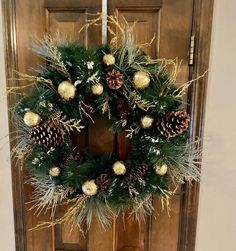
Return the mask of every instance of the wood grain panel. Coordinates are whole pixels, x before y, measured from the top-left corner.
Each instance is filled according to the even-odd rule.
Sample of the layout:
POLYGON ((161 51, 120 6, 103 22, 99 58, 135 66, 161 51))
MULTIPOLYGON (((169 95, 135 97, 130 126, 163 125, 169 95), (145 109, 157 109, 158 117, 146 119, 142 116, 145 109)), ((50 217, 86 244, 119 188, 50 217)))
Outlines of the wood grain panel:
POLYGON ((178 58, 182 63, 179 72, 177 82, 182 83, 189 81, 189 67, 188 63, 189 55, 189 47, 191 32, 192 22, 193 0, 182 0, 174 1, 170 0, 166 0, 161 10, 160 31, 160 58, 164 58, 171 59, 178 58))
MULTIPOLYGON (((87 34, 84 30, 79 37, 79 31, 86 23, 86 9, 74 8, 72 9, 66 6, 63 8, 46 8, 46 29, 49 34, 53 37, 60 39, 62 37, 74 41, 78 42, 87 46, 87 34)), ((56 250, 75 250, 79 251, 86 250, 86 238, 84 237, 79 229, 76 229, 71 232, 70 230, 70 226, 63 224, 55 227, 55 242, 56 250)), ((73 133, 72 138, 73 138, 73 142, 79 149, 83 150, 86 146, 87 138, 87 133, 84 129, 81 133, 73 133)), ((56 217, 60 218, 66 210, 66 207, 61 207, 57 212, 56 217)), ((85 231, 85 229, 82 230, 85 231)))
MULTIPOLYGON (((110 123, 107 117, 102 118, 98 116, 93 116, 94 122, 95 123, 89 122, 89 134, 88 132, 89 140, 89 147, 92 151, 94 155, 109 154, 113 152, 114 150, 115 137, 114 137, 113 133, 109 132, 108 129, 110 127, 110 123)), ((95 216, 93 219, 92 225, 88 233, 88 251, 114 251, 114 236, 115 226, 113 222, 111 229, 105 230, 101 229, 98 221, 95 216)))
POLYGON ((26 225, 27 243, 27 249, 31 251, 52 250, 54 249, 54 227, 50 227, 45 229, 33 230, 30 229, 36 227, 39 223, 40 222, 45 222, 43 221, 49 222, 50 220, 50 213, 48 212, 44 213, 43 211, 39 216, 36 210, 31 210, 32 204, 28 204, 27 202, 31 201, 32 191, 33 193, 32 187, 25 185, 24 187, 25 201, 26 199, 25 212, 26 225))
MULTIPOLYGON (((86 241, 86 237, 85 233, 82 233, 79 228, 76 228, 71 231, 70 225, 63 224, 55 227, 55 249, 56 251, 61 250, 68 250, 85 251, 86 249, 87 242, 86 241)), ((66 210, 67 210, 68 206, 61 206, 57 211, 57 217, 62 217, 66 210)))
POLYGON ((170 210, 169 215, 167 209, 167 208, 162 209, 162 207, 160 199, 155 199, 153 204, 155 209, 156 210, 151 219, 151 224, 150 229, 151 227, 150 246, 150 251, 176 251, 178 246, 178 238, 179 228, 178 230, 179 222, 179 214, 180 202, 180 198, 177 194, 176 196, 172 197, 169 204, 170 210))
MULTIPOLYGON (((149 55, 155 59, 158 55, 159 49, 159 45, 158 41, 160 29, 159 24, 160 17, 159 13, 159 9, 157 7, 152 9, 148 8, 135 8, 131 9, 127 8, 127 9, 123 7, 124 8, 119 8, 117 9, 118 13, 126 19, 131 26, 135 21, 137 23, 136 24, 134 28, 135 36, 135 42, 140 45, 143 50, 149 55), (154 42, 150 45, 145 45, 146 43, 151 42, 154 37, 156 38, 154 42)), ((122 21, 122 18, 120 18, 120 21, 122 21)))
MULTIPOLYGON (((93 33, 89 33, 87 30, 83 30, 79 35, 79 30, 85 25, 88 17, 87 15, 88 7, 84 8, 81 7, 79 8, 74 7, 74 8, 66 4, 63 6, 53 5, 52 1, 48 1, 47 3, 50 7, 47 8, 46 13, 46 24, 48 33, 53 35, 58 36, 57 34, 63 34, 62 36, 83 44, 87 47, 89 34, 93 34, 95 32, 93 29, 93 33)), ((94 232, 89 233, 87 240, 87 236, 83 236, 81 232, 77 229, 70 233, 70 226, 60 225, 62 226, 56 226, 56 250, 75 250, 79 251, 86 250, 88 245, 90 239, 90 235, 96 235, 92 238, 95 240, 98 232, 96 227, 93 228, 94 232)), ((102 147, 107 144, 100 146, 96 146, 96 142, 103 142, 102 139, 107 139, 111 138, 111 144, 113 145, 112 139, 109 135, 105 134, 105 128, 103 123, 96 123, 96 128, 92 127, 85 121, 84 121, 88 128, 84 130, 80 133, 75 133, 72 135, 73 143, 79 148, 81 153, 87 148, 90 142, 91 147, 95 152, 99 149, 101 149, 99 153, 107 150, 102 147), (93 128, 91 132, 91 128, 93 128), (97 137, 101 136, 101 138, 97 137), (89 136, 92 135, 93 137, 89 136)), ((63 214, 67 208, 61 208, 60 212, 63 214)), ((82 231, 86 232, 86 228, 83 228, 82 231)))
MULTIPOLYGON (((63 37, 69 37, 72 41, 76 41, 82 43, 87 46, 90 40, 92 44, 100 44, 101 39, 98 34, 100 31, 100 27, 96 27, 93 29, 85 30, 78 37, 78 32, 81 27, 85 25, 86 21, 89 17, 88 13, 95 13, 99 10, 96 7, 99 2, 98 0, 96 5, 90 1, 82 3, 77 1, 50 1, 38 0, 33 2, 29 0, 21 0, 16 3, 16 22, 17 38, 18 70, 25 73, 35 74, 28 66, 37 68, 38 64, 43 62, 39 60, 37 56, 29 49, 35 41, 35 38, 42 38, 45 32, 45 31, 54 37, 59 33, 63 34, 63 37)), ((47 251, 56 250, 75 250, 79 251, 86 250, 87 242, 78 229, 68 234, 68 227, 63 225, 50 228, 26 232, 27 246, 27 251, 36 251, 43 250, 47 251)), ((43 214, 38 217, 37 218, 34 211, 28 211, 30 205, 26 205, 25 208, 26 230, 36 226, 39 221, 50 221, 49 213, 43 214)), ((85 131, 77 135, 73 135, 73 140, 76 145, 78 144, 80 149, 84 149, 87 145, 87 132, 85 131)), ((24 190, 25 201, 29 201, 31 196, 32 189, 25 185, 24 190)), ((57 214, 57 218, 64 211, 67 209, 61 208, 57 214)))
MULTIPOLYGON (((194 65, 190 66, 190 79, 194 79, 196 78, 208 69, 209 65, 210 43, 211 39, 212 21, 214 0, 197 0, 199 1, 194 1, 192 30, 192 34, 196 37, 195 46, 195 61, 194 65)), ((191 251, 195 249, 198 210, 199 192, 200 184, 195 182, 192 185, 186 184, 182 187, 183 192, 181 203, 181 219, 178 251, 191 251)), ((189 107, 189 111, 192 119, 191 132, 192 137, 203 137, 206 98, 207 94, 207 87, 208 75, 198 80, 191 86, 188 93, 189 107)))
MULTIPOLYGON (((17 48, 18 62, 17 60, 18 67, 18 71, 31 74, 34 74, 34 71, 29 67, 36 68, 40 62, 39 58, 35 55, 33 53, 30 49, 36 37, 42 37, 44 33, 44 26, 43 26, 45 18, 45 14, 43 8, 43 1, 34 1, 27 0, 23 1, 16 1, 16 14, 17 48), (34 13, 33 15, 29 15, 29 13, 34 13)), ((27 242, 26 245, 28 250, 32 251, 49 250, 53 249, 53 237, 52 233, 53 229, 49 228, 43 230, 39 230, 29 231, 29 230, 37 225, 39 221, 49 220, 49 214, 43 214, 38 217, 35 215, 35 211, 29 211, 30 205, 26 204, 24 208, 25 213, 26 235, 27 242)), ((31 188, 28 186, 24 186, 24 190, 23 190, 25 202, 29 201, 31 197, 31 188)), ((24 182, 27 178, 24 174, 24 182)), ((21 85, 25 83, 20 82, 21 85)))
POLYGON ((124 216, 120 216, 117 220, 116 244, 116 250, 119 251, 139 251, 148 250, 148 242, 149 236, 148 227, 149 229, 148 222, 148 217, 144 220, 140 220, 140 222, 136 221, 130 214, 128 211, 124 216))
POLYGON ((114 150, 114 135, 110 130, 109 132, 109 127, 111 126, 110 122, 106 116, 104 115, 103 117, 99 116, 95 116, 93 117, 94 123, 93 122, 89 122, 89 131, 88 135, 89 139, 89 147, 92 151, 94 155, 109 154, 113 152, 114 150))
MULTIPOLYGON (((182 0, 178 1, 165 0, 165 4, 161 10, 160 31, 160 58, 178 58, 182 61, 176 84, 186 83, 189 79, 188 53, 189 51, 189 39, 191 35, 192 13, 193 5, 193 1, 182 0)), ((180 212, 180 202, 181 196, 171 197, 170 204, 171 211, 169 217, 165 212, 161 212, 160 205, 157 198, 154 203, 159 214, 157 218, 152 217, 152 227, 151 246, 150 251, 154 251, 158 250, 165 251, 174 251, 178 249, 179 230, 180 212)))
POLYGON ((115 232, 116 230, 114 221, 111 228, 106 230, 101 229, 101 228, 97 219, 94 217, 92 222, 92 226, 88 234, 87 251, 115 251, 115 245, 114 247, 115 237, 115 232))
POLYGON ((153 9, 162 7, 165 2, 165 0, 144 0, 146 1, 140 0, 111 0, 113 1, 108 1, 108 11, 111 15, 112 14, 118 9, 125 8, 136 9, 137 7, 141 9, 144 8, 148 8, 153 9))
MULTIPOLYGON (((136 34, 136 42, 143 43, 146 41, 150 41, 154 34, 155 34, 157 38, 150 47, 143 49, 153 57, 170 58, 180 57, 183 60, 181 68, 181 73, 178 77, 178 82, 187 82, 189 78, 188 61, 188 54, 189 38, 191 34, 191 22, 193 2, 185 0, 177 1, 176 2, 166 0, 158 4, 160 5, 155 7, 155 1, 146 1, 139 5, 134 7, 133 5, 133 1, 122 1, 122 3, 112 2, 109 10, 117 11, 120 15, 124 16, 129 23, 137 21, 135 30, 136 34)), ((138 250, 163 251, 176 251, 178 246, 180 202, 180 196, 176 196, 175 198, 171 198, 170 205, 171 211, 169 217, 166 211, 161 210, 159 199, 154 200, 155 213, 158 214, 158 217, 152 216, 149 222, 150 235, 149 236, 145 225, 136 226, 136 236, 139 231, 147 233, 139 238, 140 242, 143 237, 151 246, 144 248, 139 242, 138 250)), ((121 236, 118 235, 117 243, 124 242, 121 236)), ((129 230, 132 236, 134 229, 130 228, 129 230)), ((118 141, 123 142, 122 137, 118 137, 118 141)), ((122 154, 125 155, 125 150, 121 149, 122 154)), ((117 233, 122 233, 122 229, 120 228, 117 233)))
MULTIPOLYGON (((159 26, 160 22, 160 12, 161 2, 147 1, 147 3, 143 3, 139 6, 132 7, 131 3, 134 3, 131 1, 127 1, 121 5, 117 2, 117 5, 111 3, 109 10, 112 11, 112 10, 117 12, 119 16, 119 20, 122 21, 123 16, 131 25, 135 22, 137 22, 134 30, 136 43, 141 45, 147 42, 147 41, 151 41, 154 35, 159 38, 160 28, 159 26)), ((149 250, 149 246, 151 242, 150 227, 151 222, 149 222, 151 219, 148 215, 143 221, 139 222, 135 221, 127 212, 124 217, 120 215, 117 221, 117 233, 116 235, 117 251, 143 251, 149 250)), ((130 142, 125 137, 125 133, 120 133, 118 136, 118 153, 121 159, 127 159, 128 155, 130 151, 130 142)), ((156 39, 150 46, 145 46, 141 48, 152 57, 157 57, 159 53, 159 40, 160 39, 156 39)))
POLYGON ((75 41, 87 46, 87 35, 85 30, 84 30, 79 34, 80 29, 85 25, 86 21, 86 9, 77 9, 79 10, 74 9, 68 10, 69 9, 64 10, 60 9, 52 9, 48 8, 50 9, 46 9, 46 29, 48 33, 55 37, 59 36, 59 38, 65 38, 69 40, 75 41))
POLYGON ((101 26, 96 26, 90 27, 78 36, 78 30, 82 27, 82 23, 84 24, 86 20, 93 19, 98 12, 101 12, 102 0, 96 0, 98 1, 90 0, 83 1, 73 0, 59 0, 61 1, 53 0, 45 0, 44 6, 48 13, 49 14, 47 19, 50 23, 50 17, 52 24, 47 26, 51 26, 59 30, 63 29, 70 36, 73 34, 72 40, 85 42, 84 44, 87 46, 93 46, 101 44, 102 41, 101 36, 101 26), (68 25, 69 29, 67 30, 68 25))

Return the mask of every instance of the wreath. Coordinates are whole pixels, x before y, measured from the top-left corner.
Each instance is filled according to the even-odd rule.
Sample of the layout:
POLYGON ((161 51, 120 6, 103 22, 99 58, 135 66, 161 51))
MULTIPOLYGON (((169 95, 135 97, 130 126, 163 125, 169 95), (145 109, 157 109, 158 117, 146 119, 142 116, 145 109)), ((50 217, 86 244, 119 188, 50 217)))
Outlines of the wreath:
POLYGON ((21 73, 19 79, 30 81, 26 92, 13 109, 19 128, 20 134, 18 143, 13 150, 13 154, 23 160, 23 164, 31 174, 30 183, 35 186, 34 199, 34 206, 40 211, 45 208, 52 210, 54 216, 57 206, 65 203, 69 206, 63 217, 53 221, 57 223, 68 221, 75 225, 80 225, 86 222, 90 226, 92 215, 96 215, 103 227, 107 227, 113 218, 128 209, 135 215, 137 219, 145 213, 153 213, 152 200, 154 196, 158 196, 164 201, 168 202, 169 196, 175 193, 169 188, 190 180, 199 181, 200 172, 198 167, 200 154, 199 141, 189 141, 189 129, 190 117, 183 109, 183 97, 189 84, 176 85, 176 75, 179 65, 175 60, 157 59, 152 59, 143 51, 141 46, 135 44, 133 37, 133 26, 118 24, 122 31, 119 35, 115 34, 110 44, 102 45, 96 48, 87 49, 77 43, 61 42, 56 43, 48 36, 34 45, 33 50, 46 60, 46 65, 37 71, 37 77, 21 73), (115 134, 123 131, 130 140, 131 150, 127 159, 122 159, 116 152, 95 156, 89 148, 79 151, 77 146, 73 144, 73 136, 75 131, 79 132, 85 130, 89 123, 94 123, 93 119, 95 115, 109 120, 109 129, 115 134))

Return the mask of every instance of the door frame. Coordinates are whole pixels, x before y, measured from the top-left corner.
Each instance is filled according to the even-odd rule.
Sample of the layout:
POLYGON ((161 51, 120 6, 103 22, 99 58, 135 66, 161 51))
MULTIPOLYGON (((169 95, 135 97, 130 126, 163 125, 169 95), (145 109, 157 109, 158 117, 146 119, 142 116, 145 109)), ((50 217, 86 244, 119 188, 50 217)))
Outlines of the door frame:
MULTIPOLYGON (((213 10, 214 0, 194 0, 192 24, 192 33, 195 37, 194 64, 189 67, 190 79, 195 79, 208 69, 209 65, 209 60, 211 37, 213 10)), ((178 251, 194 251, 195 247, 197 223, 199 192, 200 184, 193 181, 192 185, 187 184, 182 185, 181 206, 180 211, 178 251)), ((15 0, 2 0, 2 6, 4 33, 5 53, 7 87, 18 86, 18 81, 12 81, 14 78, 14 70, 18 69, 16 47, 16 25, 15 0)), ((12 177, 13 197, 14 211, 15 233, 16 251, 27 251, 26 243, 26 229, 24 219, 24 199, 23 178, 22 171, 19 165, 12 161, 12 177)), ((207 89, 207 83, 208 77, 206 73, 205 78, 200 78, 191 85, 188 92, 188 99, 190 104, 189 110, 192 120, 191 137, 202 137, 204 128, 205 108, 207 89)), ((11 106, 15 103, 15 99, 14 95, 9 95, 8 100, 8 105, 11 106)), ((10 131, 14 131, 14 125, 9 124, 10 131)), ((11 150, 15 143, 14 140, 11 144, 11 150)), ((10 122, 11 120, 11 114, 9 113, 10 122)))

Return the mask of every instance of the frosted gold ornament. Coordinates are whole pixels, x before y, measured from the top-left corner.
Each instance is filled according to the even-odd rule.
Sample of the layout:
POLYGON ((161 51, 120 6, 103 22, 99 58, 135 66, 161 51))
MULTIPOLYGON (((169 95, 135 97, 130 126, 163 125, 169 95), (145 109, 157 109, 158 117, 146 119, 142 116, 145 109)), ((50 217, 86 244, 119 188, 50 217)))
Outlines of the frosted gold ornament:
POLYGON ((158 174, 159 176, 163 176, 167 173, 168 167, 166 164, 161 164, 163 165, 158 166, 160 165, 155 166, 155 169, 154 167, 156 174, 158 174))
POLYGON ((53 177, 56 177, 60 175, 60 168, 55 166, 53 167, 49 170, 49 174, 53 177))
POLYGON ((91 90, 94 95, 101 95, 102 94, 104 89, 102 84, 101 83, 97 83, 93 85, 92 84, 91 90))
POLYGON ((151 128, 152 125, 154 121, 154 118, 148 115, 143 116, 140 120, 140 124, 142 128, 146 129, 151 128))
POLYGON ((107 66, 115 64, 115 57, 111 54, 106 54, 105 56, 104 54, 103 60, 104 64, 108 65, 107 66))
POLYGON ((38 114, 31 111, 27 111, 24 116, 24 122, 27 126, 31 127, 38 126, 42 120, 40 116, 38 114))
POLYGON ((134 74, 133 78, 133 82, 134 86, 138 89, 144 89, 148 87, 150 83, 150 79, 149 74, 143 71, 138 71, 134 74))
POLYGON ((98 187, 95 182, 95 180, 89 180, 91 181, 86 181, 82 186, 82 190, 85 195, 91 196, 96 195, 98 191, 98 187))
POLYGON ((112 167, 115 174, 118 175, 124 175, 126 172, 126 168, 123 162, 121 161, 116 161, 113 165, 112 167))
POLYGON ((72 99, 74 99, 76 92, 76 88, 71 82, 66 80, 66 81, 61 82, 58 87, 58 92, 61 97, 62 98, 68 101, 72 99))

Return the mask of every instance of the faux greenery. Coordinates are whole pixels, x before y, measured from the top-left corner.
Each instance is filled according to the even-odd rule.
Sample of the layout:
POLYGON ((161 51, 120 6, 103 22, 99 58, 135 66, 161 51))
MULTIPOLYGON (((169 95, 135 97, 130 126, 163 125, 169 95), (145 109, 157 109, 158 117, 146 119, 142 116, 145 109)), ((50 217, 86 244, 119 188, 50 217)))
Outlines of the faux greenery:
POLYGON ((199 180, 198 160, 200 153, 198 142, 188 142, 188 130, 183 130, 174 137, 165 137, 157 126, 161 119, 172 112, 182 111, 183 97, 186 85, 177 87, 175 80, 178 66, 175 61, 161 59, 151 60, 133 40, 133 27, 118 24, 122 34, 113 37, 112 43, 95 48, 87 49, 76 43, 63 43, 55 44, 50 37, 46 37, 34 47, 34 51, 46 60, 46 66, 39 70, 37 77, 21 74, 21 79, 28 80, 31 84, 24 96, 15 106, 13 111, 22 127, 20 141, 12 153, 23 159, 24 165, 32 174, 31 182, 35 187, 34 202, 39 211, 44 208, 55 210, 58 205, 69 201, 72 205, 61 219, 57 219, 53 224, 69 221, 75 225, 79 225, 86 221, 89 228, 92 215, 96 214, 102 226, 107 227, 111 219, 127 208, 132 208, 137 218, 144 213, 152 213, 152 196, 160 196, 163 200, 167 200, 171 194, 170 183, 179 184, 187 180, 199 180), (82 153, 77 154, 77 146, 72 143, 71 134, 75 130, 82 131, 86 126, 88 121, 93 121, 94 114, 88 111, 91 105, 97 115, 102 116, 107 116, 111 125, 107 130, 112 130, 114 134, 124 130, 131 143, 131 151, 127 159, 123 161, 126 171, 124 175, 117 175, 113 169, 113 164, 121 158, 115 151, 99 156, 94 156, 89 148, 82 153), (55 147, 37 144, 32 138, 32 132, 36 128, 52 122, 59 126, 63 132, 63 143, 55 147), (116 90, 109 88, 107 73, 114 69, 123 75, 123 85, 116 90), (67 100, 57 92, 62 81, 67 81, 76 87, 75 95, 67 100), (134 83, 134 74, 140 71, 147 73, 150 80, 149 86, 142 89, 137 88, 134 83), (36 126, 29 127, 23 122, 25 114, 30 111, 40 116, 41 120, 36 126), (82 188, 86 181, 94 181, 98 189, 94 195, 85 194, 82 188), (104 174, 109 182, 108 187, 103 189, 96 182, 97 178, 104 174), (125 111, 121 110, 125 116, 121 116, 117 102, 120 98, 127 102, 125 111), (151 127, 142 126, 141 119, 145 116, 153 119, 151 127), (99 83, 103 88, 101 95, 94 95, 92 87, 99 83), (114 57, 115 62, 109 66, 104 60, 104 55, 110 55, 114 57), (163 174, 158 174, 157 170, 164 165, 168 167, 167 172, 163 174), (49 171, 54 167, 58 167, 60 173, 52 176, 49 171))

